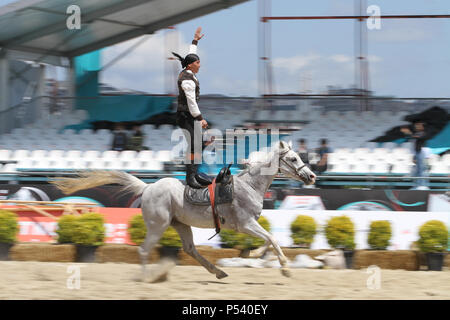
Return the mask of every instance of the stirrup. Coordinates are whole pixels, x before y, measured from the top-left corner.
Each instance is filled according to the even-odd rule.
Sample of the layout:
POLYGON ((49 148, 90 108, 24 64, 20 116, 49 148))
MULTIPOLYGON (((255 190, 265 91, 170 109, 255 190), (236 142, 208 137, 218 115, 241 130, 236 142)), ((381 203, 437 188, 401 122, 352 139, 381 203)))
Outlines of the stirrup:
POLYGON ((195 174, 195 180, 200 184, 206 186, 211 184, 213 180, 211 177, 204 173, 200 173, 202 172, 195 174))

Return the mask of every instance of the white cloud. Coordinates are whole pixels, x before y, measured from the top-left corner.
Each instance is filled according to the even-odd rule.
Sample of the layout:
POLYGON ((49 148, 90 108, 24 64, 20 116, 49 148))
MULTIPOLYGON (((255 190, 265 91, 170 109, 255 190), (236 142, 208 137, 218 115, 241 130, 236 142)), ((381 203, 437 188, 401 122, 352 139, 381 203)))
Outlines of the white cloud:
POLYGON ((374 63, 381 62, 383 59, 381 57, 374 55, 368 55, 367 58, 368 61, 372 63, 374 63))
POLYGON ((377 30, 370 30, 368 33, 369 37, 369 41, 384 42, 402 42, 423 41, 433 37, 433 33, 426 24, 410 21, 390 21, 382 20, 381 25, 381 29, 377 30))
POLYGON ((331 55, 333 56, 329 57, 332 61, 339 63, 346 63, 352 61, 352 57, 351 57, 347 55, 339 54, 335 54, 337 55, 331 55))
MULTIPOLYGON (((158 34, 148 36, 147 40, 142 43, 133 50, 104 71, 101 75, 101 81, 120 88, 125 88, 157 93, 165 92, 164 84, 165 74, 165 69, 167 58, 172 56, 171 52, 173 51, 183 56, 187 55, 189 48, 189 44, 183 40, 180 34, 180 45, 175 48, 167 46, 163 33, 156 33, 158 34)), ((106 65, 114 59, 142 40, 143 36, 107 48, 102 51, 102 64, 106 65)), ((176 73, 181 70, 181 66, 179 62, 173 60, 169 62, 171 66, 170 71, 175 70, 176 73)), ((199 49, 197 54, 202 55, 205 54, 199 49)), ((168 77, 172 78, 175 76, 171 74, 168 77)))
POLYGON ((327 56, 323 56, 314 53, 304 56, 285 57, 275 59, 274 68, 274 82, 277 93, 298 93, 305 89, 311 90, 313 93, 323 92, 328 85, 335 85, 345 87, 352 85, 354 78, 354 57, 350 55, 340 54, 336 54, 327 56))
POLYGON ((294 74, 307 67, 311 66, 315 62, 316 62, 321 58, 320 55, 314 54, 308 54, 310 55, 302 56, 287 57, 275 58, 273 61, 273 67, 276 68, 283 69, 290 74, 294 74))

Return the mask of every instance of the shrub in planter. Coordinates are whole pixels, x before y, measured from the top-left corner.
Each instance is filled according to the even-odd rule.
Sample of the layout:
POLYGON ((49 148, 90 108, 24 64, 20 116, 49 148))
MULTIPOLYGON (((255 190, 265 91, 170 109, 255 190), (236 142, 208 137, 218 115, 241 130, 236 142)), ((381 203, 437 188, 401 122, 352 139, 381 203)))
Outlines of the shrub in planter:
POLYGON ((58 236, 57 242, 62 244, 65 243, 73 243, 73 239, 75 228, 76 221, 76 217, 72 215, 63 215, 58 221, 58 228, 56 232, 58 236))
POLYGON ((312 217, 303 215, 299 215, 291 224, 291 237, 295 245, 300 245, 300 246, 309 248, 314 239, 314 237, 317 232, 317 225, 315 221, 312 217))
POLYGON ((15 213, 4 210, 0 210, 0 260, 8 260, 10 247, 11 248, 16 240, 18 229, 18 224, 17 217, 15 213))
POLYGON ((178 248, 182 247, 182 242, 176 230, 172 227, 168 227, 158 242, 162 245, 160 246, 171 247, 178 247, 178 248))
POLYGON ((436 220, 432 220, 425 223, 420 227, 419 232, 419 236, 418 245, 421 251, 426 252, 445 252, 447 249, 448 236, 448 232, 446 226, 442 221, 436 220))
POLYGON ((376 250, 385 250, 389 246, 392 233, 391 225, 389 221, 381 220, 379 221, 372 221, 370 225, 370 231, 368 237, 368 243, 371 249, 376 250))
POLYGON ((182 242, 177 232, 174 228, 169 226, 165 231, 159 241, 159 243, 161 246, 159 249, 160 256, 166 258, 171 258, 177 261, 179 251, 182 246, 182 242))
POLYGON ((105 236, 104 219, 102 215, 98 213, 86 213, 76 218, 76 222, 74 226, 74 233, 72 237, 74 243, 78 245, 93 246, 99 246, 103 244, 105 236))
POLYGON ((353 255, 355 246, 354 237, 354 225, 350 218, 344 215, 340 216, 332 217, 328 222, 325 229, 326 237, 329 245, 334 248, 343 250, 347 268, 352 268, 353 260, 353 255))
POLYGON ((418 245, 420 250, 426 253, 427 257, 428 266, 429 270, 433 270, 438 271, 442 270, 442 268, 444 257, 444 253, 447 249, 448 237, 448 231, 446 225, 442 221, 436 220, 430 220, 422 225, 419 230, 419 236, 418 245))
POLYGON ((325 230, 326 236, 328 243, 331 247, 339 249, 354 250, 355 246, 354 239, 354 225, 350 218, 346 216, 337 216, 331 218, 327 223, 325 230))
POLYGON ((139 214, 134 216, 130 219, 129 224, 128 232, 130 236, 131 241, 135 243, 137 245, 141 245, 144 241, 146 236, 146 232, 147 232, 145 223, 142 215, 140 214, 139 214))
MULTIPOLYGON (((248 235, 243 233, 239 233, 234 230, 224 229, 220 231, 220 235, 222 242, 222 246, 228 248, 236 248, 242 250, 250 250, 258 248, 264 244, 264 240, 260 238, 248 235)), ((266 230, 270 232, 270 223, 265 217, 262 216, 258 219, 258 223, 266 230)))
POLYGON ((98 213, 86 213, 80 216, 65 215, 58 220, 58 230, 56 231, 58 235, 58 243, 74 243, 77 247, 77 262, 95 262, 95 252, 98 246, 103 245, 105 236, 104 219, 102 215, 98 213))
POLYGON ((17 215, 15 213, 8 211, 4 210, 0 210, 0 243, 6 243, 11 244, 15 242, 16 241, 17 233, 19 228, 18 227, 17 215))

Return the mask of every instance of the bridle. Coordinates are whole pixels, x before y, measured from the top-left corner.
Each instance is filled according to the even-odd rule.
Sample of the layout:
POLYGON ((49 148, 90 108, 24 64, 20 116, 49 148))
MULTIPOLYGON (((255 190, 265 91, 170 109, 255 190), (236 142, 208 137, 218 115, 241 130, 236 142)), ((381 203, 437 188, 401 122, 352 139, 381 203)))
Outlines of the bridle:
MULTIPOLYGON (((279 160, 286 164, 286 166, 293 170, 293 171, 299 175, 300 175, 300 171, 307 165, 305 164, 304 164, 299 168, 297 169, 285 160, 284 161, 284 156, 292 149, 288 149, 288 150, 281 153, 280 154, 279 160)), ((278 170, 279 173, 281 173, 281 167, 279 167, 278 170)))

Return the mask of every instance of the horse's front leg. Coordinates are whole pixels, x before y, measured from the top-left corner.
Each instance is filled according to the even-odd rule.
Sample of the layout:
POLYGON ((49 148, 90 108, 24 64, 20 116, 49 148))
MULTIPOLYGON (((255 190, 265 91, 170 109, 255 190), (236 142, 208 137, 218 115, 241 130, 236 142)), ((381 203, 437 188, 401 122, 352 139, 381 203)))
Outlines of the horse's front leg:
POLYGON ((256 249, 250 251, 246 253, 246 255, 241 257, 248 258, 259 258, 263 256, 267 251, 271 245, 271 242, 266 240, 263 246, 260 247, 256 249))
POLYGON ((173 220, 172 225, 176 230, 179 234, 183 244, 183 250, 195 259, 211 273, 215 274, 217 279, 221 279, 228 276, 226 273, 219 269, 199 254, 195 247, 193 240, 193 236, 191 227, 175 220, 173 220))
POLYGON ((288 259, 286 257, 283 253, 280 247, 273 236, 260 225, 255 219, 251 219, 242 227, 240 231, 247 233, 247 234, 261 238, 266 241, 267 246, 271 243, 275 251, 281 265, 281 271, 284 276, 289 277, 291 275, 288 263, 288 259))

